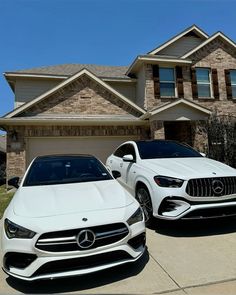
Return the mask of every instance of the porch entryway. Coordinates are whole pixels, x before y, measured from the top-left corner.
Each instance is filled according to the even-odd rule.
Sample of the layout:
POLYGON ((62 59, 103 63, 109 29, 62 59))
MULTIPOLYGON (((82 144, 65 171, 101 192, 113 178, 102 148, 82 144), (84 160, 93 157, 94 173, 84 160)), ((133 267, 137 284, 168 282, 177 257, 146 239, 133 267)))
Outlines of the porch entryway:
POLYGON ((170 140, 175 140, 177 141, 186 143, 190 145, 191 146, 193 146, 193 133, 192 126, 190 121, 165 121, 164 124, 165 139, 170 140))

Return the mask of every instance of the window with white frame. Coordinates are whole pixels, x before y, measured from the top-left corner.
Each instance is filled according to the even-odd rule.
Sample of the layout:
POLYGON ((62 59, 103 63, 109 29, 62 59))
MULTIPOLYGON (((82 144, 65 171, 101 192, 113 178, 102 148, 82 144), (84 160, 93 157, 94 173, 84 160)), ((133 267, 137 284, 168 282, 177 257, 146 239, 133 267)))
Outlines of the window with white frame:
POLYGON ((230 70, 230 79, 231 83, 232 95, 233 98, 236 98, 236 70, 230 70))
POLYGON ((175 97, 176 95, 176 91, 175 72, 174 68, 168 68, 160 67, 159 70, 160 88, 160 96, 163 97, 175 97))
POLYGON ((198 97, 201 97, 208 98, 212 97, 211 80, 211 70, 207 68, 196 68, 196 77, 197 83, 198 97))

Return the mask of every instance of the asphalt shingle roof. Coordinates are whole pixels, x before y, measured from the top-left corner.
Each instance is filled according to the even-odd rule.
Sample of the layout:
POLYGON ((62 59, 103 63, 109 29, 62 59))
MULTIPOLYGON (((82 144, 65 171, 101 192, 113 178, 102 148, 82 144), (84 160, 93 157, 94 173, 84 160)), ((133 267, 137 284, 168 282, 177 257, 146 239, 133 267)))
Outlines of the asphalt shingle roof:
POLYGON ((62 64, 60 65, 51 66, 39 67, 33 68, 7 72, 8 73, 30 74, 37 74, 52 75, 65 76, 69 76, 73 75, 78 72, 84 68, 88 69, 90 71, 94 74, 99 77, 106 78, 117 78, 130 79, 129 77, 125 75, 126 71, 128 70, 128 66, 105 66, 101 65, 85 64, 62 64))

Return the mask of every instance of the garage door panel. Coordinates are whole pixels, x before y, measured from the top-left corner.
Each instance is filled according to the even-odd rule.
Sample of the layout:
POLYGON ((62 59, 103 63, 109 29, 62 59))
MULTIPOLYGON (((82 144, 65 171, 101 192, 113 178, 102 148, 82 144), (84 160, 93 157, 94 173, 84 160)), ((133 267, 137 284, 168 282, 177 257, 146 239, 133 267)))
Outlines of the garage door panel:
POLYGON ((138 137, 99 137, 97 138, 93 137, 91 138, 28 138, 27 151, 27 164, 29 164, 33 158, 37 156, 55 154, 90 154, 94 155, 99 158, 103 162, 105 162, 107 157, 114 151, 116 147, 125 141, 135 139, 138 137))

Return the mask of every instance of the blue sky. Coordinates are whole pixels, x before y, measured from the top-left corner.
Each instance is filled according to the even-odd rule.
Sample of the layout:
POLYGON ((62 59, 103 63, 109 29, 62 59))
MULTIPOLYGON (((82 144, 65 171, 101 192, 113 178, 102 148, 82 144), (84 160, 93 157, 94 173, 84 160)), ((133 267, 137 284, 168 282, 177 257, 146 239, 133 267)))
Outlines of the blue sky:
POLYGON ((68 63, 84 63, 106 65, 129 65, 137 55, 146 53, 193 24, 197 25, 210 35, 219 30, 236 42, 236 0, 167 0, 161 1, 155 0, 21 0, 0 0, 0 84, 0 117, 13 109, 14 95, 1 73, 27 68, 68 63))

